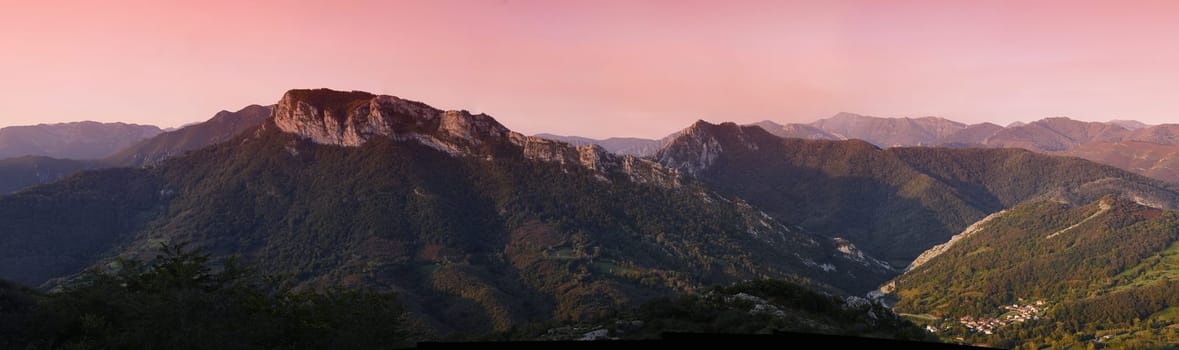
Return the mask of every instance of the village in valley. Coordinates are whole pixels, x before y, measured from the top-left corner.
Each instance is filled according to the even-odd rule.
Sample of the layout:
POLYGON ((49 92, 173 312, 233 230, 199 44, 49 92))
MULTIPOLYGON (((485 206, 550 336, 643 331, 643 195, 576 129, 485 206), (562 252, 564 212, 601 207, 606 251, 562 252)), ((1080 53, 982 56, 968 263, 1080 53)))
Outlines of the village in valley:
MULTIPOLYGON (((1048 305, 1045 301, 1040 300, 1024 304, 1024 299, 1021 298, 1017 303, 1001 306, 1006 312, 995 318, 983 317, 963 316, 957 319, 958 323, 963 326, 968 330, 989 335, 993 334, 1001 328, 1014 324, 1035 320, 1042 318, 1048 305)), ((926 330, 932 333, 939 333, 939 328, 932 325, 927 325, 926 330)))

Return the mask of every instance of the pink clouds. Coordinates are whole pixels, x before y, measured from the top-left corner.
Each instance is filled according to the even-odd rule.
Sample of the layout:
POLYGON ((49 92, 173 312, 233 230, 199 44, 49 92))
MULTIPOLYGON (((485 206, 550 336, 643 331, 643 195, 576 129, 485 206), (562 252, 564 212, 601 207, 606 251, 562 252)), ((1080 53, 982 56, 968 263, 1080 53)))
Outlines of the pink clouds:
POLYGON ((1134 118, 1153 123, 1179 122, 1179 47, 1171 43, 1179 34, 1179 5, 1168 2, 1034 2, 900 1, 826 2, 802 1, 506 1, 263 1, 248 5, 227 1, 156 2, 150 1, 11 3, 0 16, 0 90, 0 125, 91 119, 177 125, 252 103, 273 103, 285 89, 301 87, 360 89, 422 100, 442 108, 466 108, 495 115, 508 126, 528 133, 549 132, 593 136, 660 136, 701 118, 714 121, 808 121, 842 111, 888 116, 938 115, 960 120, 1005 122, 1061 115, 1084 119, 1134 118))

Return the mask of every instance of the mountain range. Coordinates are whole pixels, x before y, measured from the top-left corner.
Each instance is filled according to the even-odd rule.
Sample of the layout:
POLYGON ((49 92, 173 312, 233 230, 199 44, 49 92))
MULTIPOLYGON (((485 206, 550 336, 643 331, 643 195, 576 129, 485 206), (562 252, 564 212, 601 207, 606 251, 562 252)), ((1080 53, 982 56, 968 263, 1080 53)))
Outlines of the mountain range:
MULTIPOLYGON (((482 113, 438 109, 421 102, 363 91, 289 90, 271 107, 255 105, 139 142, 98 161, 67 161, 30 157, 0 161, 40 184, 0 196, 0 278, 51 290, 77 285, 82 270, 118 268, 121 259, 154 257, 162 245, 200 246, 217 263, 238 259, 262 274, 289 277, 296 290, 359 288, 395 292, 413 319, 441 333, 519 332, 521 325, 610 319, 650 301, 752 280, 782 280, 814 292, 845 296, 822 305, 874 303, 851 296, 872 295, 944 340, 1010 347, 1034 341, 1070 344, 1105 339, 1127 347, 1165 343, 1175 332, 1172 273, 1179 185, 1060 153, 1093 145, 1145 143, 1167 147, 1171 128, 1128 123, 1083 123, 1057 117, 1022 125, 966 125, 938 118, 886 119, 843 114, 811 125, 710 123, 701 120, 660 140, 614 139, 610 143, 578 138, 525 136, 482 113)), ((668 322, 699 327, 798 304, 757 301, 736 293, 708 294, 676 305, 659 304, 659 315, 686 315, 725 304, 722 317, 668 322)), ((869 312, 869 318, 846 316, 863 325, 883 310, 873 307, 844 307, 869 312)), ((837 327, 812 315, 794 321, 837 327)), ((890 329, 910 329, 889 320, 890 329)))
MULTIPOLYGON (((880 118, 840 112, 835 116, 807 124, 779 124, 768 120, 752 124, 780 137, 822 140, 842 140, 859 139, 880 147, 1021 148, 1040 153, 1079 157, 1170 182, 1179 182, 1179 124, 1148 125, 1135 121, 1083 122, 1061 117, 1048 118, 1029 123, 1014 123, 1006 127, 991 123, 967 124, 936 117, 912 118, 880 118)), ((569 142, 598 144, 615 153, 643 156, 651 156, 669 139, 656 140, 635 138, 599 140, 569 136, 542 134, 536 136, 569 142)))
MULTIPOLYGON (((970 125, 936 117, 912 118, 880 118, 840 112, 835 116, 808 124, 780 124, 767 120, 751 124, 780 137, 820 140, 839 140, 860 139, 881 147, 1022 148, 1041 153, 1079 157, 1166 181, 1179 182, 1179 124, 1149 125, 1131 120, 1116 120, 1108 122, 1082 122, 1059 117, 1028 123, 1014 123, 1006 127, 988 123, 970 125)), ((89 122, 0 128, 0 145, 7 144, 9 149, 0 149, 0 171, 10 175, 0 177, 0 192, 9 192, 35 184, 49 182, 81 170, 105 167, 150 165, 172 156, 227 140, 248 128, 261 124, 270 114, 270 107, 251 105, 236 112, 222 111, 209 120, 166 132, 155 127, 116 123, 104 124, 89 122), (138 127, 143 136, 127 136, 129 127, 138 127), (20 159, 3 160, 19 153, 24 156, 20 159), (93 147, 97 141, 113 146, 93 147), (54 140, 58 143, 27 140, 54 140)), ((534 136, 577 146, 595 144, 612 153, 649 158, 677 136, 675 132, 658 140, 628 137, 597 139, 541 133, 534 136)))
POLYGON ((369 286, 397 291, 412 309, 442 330, 505 329, 529 320, 582 319, 656 297, 727 282, 766 278, 793 280, 824 290, 868 290, 895 273, 892 268, 859 251, 853 244, 816 234, 765 215, 738 198, 723 196, 650 160, 612 154, 596 146, 574 146, 512 132, 488 116, 461 111, 441 111, 419 102, 358 92, 296 89, 285 94, 266 123, 231 140, 143 168, 117 168, 90 172, 0 198, 0 232, 5 232, 0 277, 34 285, 49 283, 114 256, 149 256, 160 243, 190 242, 220 257, 237 255, 265 273, 296 275, 302 287, 369 286))

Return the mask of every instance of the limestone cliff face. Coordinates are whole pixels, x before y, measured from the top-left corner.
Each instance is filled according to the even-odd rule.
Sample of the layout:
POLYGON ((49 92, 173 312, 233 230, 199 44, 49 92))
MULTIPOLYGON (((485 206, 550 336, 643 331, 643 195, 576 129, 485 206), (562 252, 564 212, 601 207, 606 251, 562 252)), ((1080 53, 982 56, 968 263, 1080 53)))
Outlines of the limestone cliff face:
POLYGON ((527 159, 558 163, 564 166, 579 166, 602 174, 623 173, 633 181, 652 182, 669 186, 679 186, 678 175, 674 170, 665 169, 657 163, 629 156, 615 155, 596 145, 574 146, 563 142, 525 135, 511 131, 486 114, 473 114, 464 110, 442 111, 423 103, 386 95, 377 95, 356 91, 348 92, 319 89, 288 91, 274 108, 274 123, 281 130, 321 144, 352 147, 359 146, 374 138, 385 137, 401 141, 417 142, 455 156, 494 158, 498 153, 491 149, 516 149, 527 159))
POLYGON ((665 146, 655 154, 654 160, 665 166, 693 176, 698 176, 710 168, 721 154, 754 151, 759 150, 758 139, 764 141, 765 136, 770 136, 775 141, 779 140, 757 126, 739 126, 730 122, 718 124, 713 124, 700 120, 689 127, 679 132, 675 138, 667 142, 665 146), (749 134, 751 128, 761 133, 762 137, 749 134))
POLYGON ((666 166, 680 170, 695 176, 709 168, 717 158, 724 150, 716 138, 710 131, 714 126, 702 121, 698 121, 680 133, 680 135, 673 143, 677 147, 667 147, 656 154, 656 159, 666 166))
POLYGON ((466 111, 442 111, 422 103, 391 96, 378 96, 362 92, 344 92, 321 89, 317 90, 294 90, 287 92, 276 106, 274 116, 276 126, 285 132, 293 133, 317 143, 344 146, 358 146, 376 137, 389 137, 400 140, 416 140, 428 146, 453 154, 472 154, 486 139, 500 139, 509 135, 510 131, 490 117, 482 114, 474 115, 466 111))

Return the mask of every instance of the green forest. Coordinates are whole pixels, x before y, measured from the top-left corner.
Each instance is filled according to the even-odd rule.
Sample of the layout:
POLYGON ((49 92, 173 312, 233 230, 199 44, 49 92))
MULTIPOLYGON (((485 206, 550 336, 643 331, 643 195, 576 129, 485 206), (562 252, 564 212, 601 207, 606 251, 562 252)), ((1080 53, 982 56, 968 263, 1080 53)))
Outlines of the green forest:
POLYGON ((913 315, 914 320, 935 326, 944 340, 1012 347, 1034 344, 1079 347, 1157 347, 1179 341, 1179 322, 1175 306, 1179 304, 1179 276, 1174 273, 1179 264, 1179 212, 1149 208, 1125 199, 1110 196, 1084 206, 1071 206, 1054 202, 1032 202, 1015 207, 987 224, 983 230, 960 241, 943 254, 896 280, 896 311, 913 315), (1036 319, 996 326, 991 334, 965 328, 961 317, 1004 320, 1015 313, 1007 305, 1030 305, 1037 303, 1036 319))

